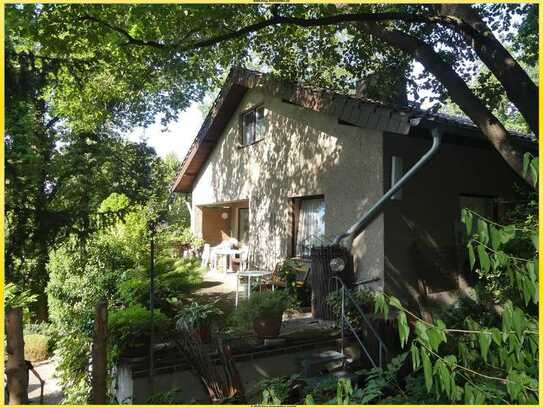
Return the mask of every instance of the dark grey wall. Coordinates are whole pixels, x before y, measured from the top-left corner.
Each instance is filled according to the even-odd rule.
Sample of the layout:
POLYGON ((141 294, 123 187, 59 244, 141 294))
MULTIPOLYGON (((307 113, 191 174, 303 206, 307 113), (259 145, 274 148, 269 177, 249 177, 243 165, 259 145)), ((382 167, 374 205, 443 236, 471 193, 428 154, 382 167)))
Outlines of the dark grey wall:
MULTIPOLYGON (((390 201, 384 211, 385 249, 385 291, 400 297, 418 312, 418 297, 421 292, 431 292, 426 301, 430 305, 438 302, 451 303, 466 286, 465 276, 456 266, 463 263, 464 251, 457 248, 455 235, 463 230, 459 227, 460 195, 482 195, 503 197, 509 199, 513 198, 513 183, 521 181, 494 150, 488 147, 452 144, 446 136, 438 154, 403 189, 401 199, 390 201)), ((411 137, 385 133, 383 146, 384 154, 384 191, 390 188, 392 155, 403 157, 404 172, 413 165, 431 145, 430 138, 411 137)))

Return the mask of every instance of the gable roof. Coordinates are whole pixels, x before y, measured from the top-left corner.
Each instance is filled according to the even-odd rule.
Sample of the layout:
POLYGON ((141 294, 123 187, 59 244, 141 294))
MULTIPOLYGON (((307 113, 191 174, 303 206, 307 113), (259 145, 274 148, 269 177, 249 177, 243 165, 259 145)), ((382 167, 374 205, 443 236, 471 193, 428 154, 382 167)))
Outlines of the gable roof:
MULTIPOLYGON (((194 181, 219 140, 224 130, 248 89, 262 88, 269 94, 279 97, 283 100, 315 111, 329 114, 348 124, 359 127, 406 135, 411 131, 411 118, 421 118, 421 126, 433 127, 437 124, 446 127, 472 130, 475 138, 483 138, 476 125, 467 118, 439 113, 430 113, 406 106, 395 106, 364 98, 345 95, 327 89, 305 86, 273 78, 271 75, 245 69, 233 68, 230 72, 203 124, 183 160, 177 176, 171 188, 172 192, 191 192, 194 181)), ((535 137, 515 132, 509 132, 513 137, 523 142, 535 142, 535 137)))

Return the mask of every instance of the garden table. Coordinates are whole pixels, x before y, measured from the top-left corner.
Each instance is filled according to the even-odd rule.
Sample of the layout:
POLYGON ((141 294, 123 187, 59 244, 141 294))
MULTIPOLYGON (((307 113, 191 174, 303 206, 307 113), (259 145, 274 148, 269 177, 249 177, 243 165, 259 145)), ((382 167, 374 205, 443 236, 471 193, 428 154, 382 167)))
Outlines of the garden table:
POLYGON ((249 271, 238 272, 236 282, 236 308, 238 303, 239 287, 239 283, 240 279, 245 277, 248 279, 247 286, 247 298, 250 299, 251 287, 251 277, 260 278, 269 275, 273 273, 272 271, 256 270, 247 270, 249 271))
POLYGON ((225 256, 227 259, 228 267, 227 271, 225 265, 225 271, 232 272, 233 272, 232 261, 232 257, 241 253, 241 250, 237 249, 228 248, 224 248, 218 247, 220 248, 215 248, 213 252, 217 257, 220 256, 225 256))

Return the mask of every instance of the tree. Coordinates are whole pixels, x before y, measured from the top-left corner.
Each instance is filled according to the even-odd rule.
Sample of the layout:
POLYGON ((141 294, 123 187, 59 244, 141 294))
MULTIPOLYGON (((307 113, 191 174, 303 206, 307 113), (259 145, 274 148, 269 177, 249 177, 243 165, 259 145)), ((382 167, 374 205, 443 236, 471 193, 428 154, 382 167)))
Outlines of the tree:
POLYGON ((354 81, 371 72, 391 77, 403 72, 413 89, 412 65, 414 58, 423 64, 427 73, 422 87, 436 91, 441 99, 449 97, 470 117, 514 170, 522 177, 522 152, 493 112, 466 84, 478 72, 475 62, 479 58, 500 84, 504 93, 525 119, 532 132, 537 135, 537 106, 535 102, 538 89, 517 60, 534 63, 532 41, 537 33, 536 5, 459 5, 455 6, 409 5, 239 5, 159 5, 95 5, 27 5, 8 9, 7 19, 25 22, 12 30, 14 36, 26 39, 19 52, 30 52, 38 58, 52 59, 63 67, 55 82, 55 92, 48 99, 52 111, 72 121, 74 126, 87 127, 100 120, 108 120, 118 125, 148 123, 157 112, 165 112, 165 121, 174 119, 178 110, 186 108, 191 101, 200 100, 205 92, 217 85, 217 79, 233 64, 247 65, 254 57, 281 77, 343 88, 353 88, 354 81), (515 38, 515 56, 505 48, 496 36, 511 31, 511 14, 520 20, 519 34, 515 38))
POLYGON ((5 146, 6 160, 6 281, 14 282, 38 294, 38 301, 32 305, 39 319, 47 319, 47 305, 44 290, 48 280, 46 267, 51 249, 70 234, 88 235, 92 231, 91 217, 102 200, 114 191, 124 193, 136 202, 144 202, 152 196, 163 192, 162 180, 156 177, 156 173, 161 172, 161 163, 152 149, 143 144, 130 143, 103 126, 87 132, 68 129, 58 115, 53 117, 43 94, 51 81, 50 76, 59 75, 59 67, 36 59, 29 53, 17 53, 11 37, 6 44, 6 78, 7 86, 6 99, 7 105, 5 146))
POLYGON ((31 294, 28 290, 24 290, 12 283, 7 283, 4 288, 4 304, 6 311, 5 319, 6 351, 7 356, 5 372, 6 374, 6 391, 5 395, 9 398, 9 404, 24 404, 28 403, 28 369, 25 362, 24 351, 23 318, 25 309, 36 300, 36 296, 31 294))

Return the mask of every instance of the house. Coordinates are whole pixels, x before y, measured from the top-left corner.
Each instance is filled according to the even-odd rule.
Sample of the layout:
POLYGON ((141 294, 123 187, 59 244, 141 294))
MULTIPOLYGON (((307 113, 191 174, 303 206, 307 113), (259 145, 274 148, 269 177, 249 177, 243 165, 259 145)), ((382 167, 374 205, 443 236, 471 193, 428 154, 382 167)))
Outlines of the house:
MULTIPOLYGON (((510 200, 513 196, 513 184, 522 182, 472 123, 464 119, 440 114, 429 114, 406 107, 391 106, 359 97, 353 97, 282 81, 258 72, 233 69, 184 160, 172 191, 192 194, 192 231, 213 245, 231 236, 250 244, 252 267, 271 269, 279 259, 307 254, 309 246, 324 244, 343 232, 389 189, 393 183, 427 151, 431 144, 430 130, 437 126, 443 133, 442 144, 436 156, 386 205, 384 210, 354 242, 352 251, 357 280, 376 280, 370 285, 414 301, 421 295, 432 296, 447 301, 452 294, 466 285, 463 232, 460 222, 461 208, 469 207, 488 217, 496 217, 503 208, 496 198, 510 200), (412 117, 422 117, 419 124, 412 123, 412 117)), ((538 148, 530 137, 514 133, 515 141, 530 149, 538 148)))

